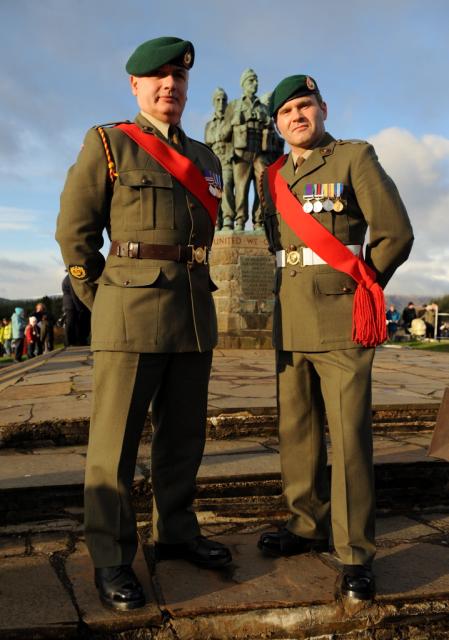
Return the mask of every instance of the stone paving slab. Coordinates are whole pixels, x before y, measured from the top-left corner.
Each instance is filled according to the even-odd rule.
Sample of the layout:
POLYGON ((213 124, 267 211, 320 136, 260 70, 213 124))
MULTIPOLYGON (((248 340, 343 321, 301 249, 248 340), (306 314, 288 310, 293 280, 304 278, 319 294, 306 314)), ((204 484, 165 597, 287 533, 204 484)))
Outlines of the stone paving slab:
POLYGON ((151 540, 139 548, 134 567, 147 595, 148 605, 143 609, 123 614, 105 609, 99 602, 93 581, 93 568, 81 535, 73 532, 29 532, 30 544, 23 553, 23 538, 10 533, 9 557, 2 558, 0 592, 0 638, 62 638, 79 637, 80 619, 86 632, 104 637, 150 637, 165 640, 255 639, 259 637, 286 638, 325 638, 355 629, 351 638, 365 638, 365 629, 376 630, 378 639, 389 640, 397 637, 428 640, 445 635, 425 634, 434 616, 441 629, 449 629, 447 610, 449 599, 449 547, 444 545, 448 538, 439 528, 442 521, 449 525, 449 514, 427 514, 428 522, 422 522, 420 515, 377 518, 378 551, 374 565, 378 588, 376 600, 371 604, 341 602, 334 599, 334 586, 339 564, 331 554, 310 555, 273 559, 262 556, 256 546, 258 536, 270 526, 263 522, 228 521, 227 530, 212 521, 204 529, 229 546, 233 554, 233 564, 221 571, 202 570, 181 560, 163 561, 154 566, 151 560, 151 540), (419 632, 395 633, 397 625, 425 625, 419 632), (60 571, 59 578, 49 560, 58 555, 60 571))
POLYGON ((83 541, 79 541, 74 552, 68 559, 66 563, 66 571, 68 579, 71 583, 81 618, 89 627, 92 631, 101 632, 128 630, 134 628, 139 628, 162 623, 162 615, 155 598, 147 565, 141 547, 138 550, 133 567, 144 589, 147 603, 143 608, 130 612, 123 617, 123 613, 110 610, 103 607, 99 600, 93 579, 94 571, 87 549, 83 541))
POLYGON ((221 571, 211 571, 197 568, 184 561, 163 561, 156 565, 156 578, 160 586, 165 608, 175 617, 188 617, 232 610, 232 611, 282 606, 292 606, 333 601, 334 585, 336 575, 335 571, 324 564, 319 558, 312 555, 298 556, 291 558, 270 559, 263 557, 256 546, 258 535, 250 535, 240 534, 217 538, 229 546, 233 555, 233 564, 221 571))
MULTIPOLYGON (((87 348, 72 348, 52 353, 50 357, 39 356, 32 364, 27 362, 6 367, 0 371, 0 427, 14 424, 21 425, 68 420, 89 420, 90 411, 92 368, 92 355, 87 348)), ((409 406, 438 406, 445 388, 449 386, 449 356, 445 353, 418 352, 406 347, 398 349, 381 347, 376 350, 373 372, 373 402, 375 407, 404 405, 409 406)), ((273 412, 276 408, 274 351, 268 350, 230 350, 216 349, 214 355, 210 390, 209 411, 213 413, 248 410, 257 413, 265 411, 273 412)))
POLYGON ((388 549, 382 549, 378 552, 375 563, 375 569, 377 578, 378 598, 395 598, 407 596, 409 598, 434 598, 449 594, 449 548, 433 544, 414 543, 416 544, 401 544, 388 549))
POLYGON ((1 563, 0 605, 0 638, 17 637, 18 632, 21 638, 32 637, 59 638, 77 637, 78 616, 67 592, 64 588, 46 557, 34 556, 35 557, 11 558, 3 559, 1 563))

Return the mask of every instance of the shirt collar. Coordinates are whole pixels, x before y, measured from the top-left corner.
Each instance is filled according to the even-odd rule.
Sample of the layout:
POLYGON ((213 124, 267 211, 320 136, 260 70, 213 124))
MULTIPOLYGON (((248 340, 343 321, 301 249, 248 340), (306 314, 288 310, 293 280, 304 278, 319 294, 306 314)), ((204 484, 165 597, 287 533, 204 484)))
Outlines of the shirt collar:
POLYGON ((141 114, 154 126, 162 133, 164 137, 168 139, 168 136, 170 125, 169 123, 163 122, 146 112, 141 109, 141 114))

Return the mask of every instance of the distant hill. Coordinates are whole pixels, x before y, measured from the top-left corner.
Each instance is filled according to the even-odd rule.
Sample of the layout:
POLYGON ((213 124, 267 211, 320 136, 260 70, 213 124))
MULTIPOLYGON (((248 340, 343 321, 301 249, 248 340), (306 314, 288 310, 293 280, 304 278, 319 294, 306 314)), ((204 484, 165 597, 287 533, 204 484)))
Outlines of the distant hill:
POLYGON ((62 315, 62 295, 60 296, 46 296, 37 298, 17 299, 11 300, 3 298, 0 298, 0 318, 9 317, 13 314, 16 307, 22 307, 25 311, 26 315, 30 315, 38 302, 43 302, 50 313, 56 318, 62 315))

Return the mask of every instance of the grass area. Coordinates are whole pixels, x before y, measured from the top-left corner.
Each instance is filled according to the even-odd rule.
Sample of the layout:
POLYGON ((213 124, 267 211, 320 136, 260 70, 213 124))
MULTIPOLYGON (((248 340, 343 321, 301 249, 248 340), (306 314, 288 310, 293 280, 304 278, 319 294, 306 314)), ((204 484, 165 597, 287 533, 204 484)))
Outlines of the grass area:
POLYGON ((423 350, 428 350, 436 352, 449 352, 449 341, 444 340, 444 341, 427 342, 423 341, 412 341, 404 344, 410 347, 423 350))

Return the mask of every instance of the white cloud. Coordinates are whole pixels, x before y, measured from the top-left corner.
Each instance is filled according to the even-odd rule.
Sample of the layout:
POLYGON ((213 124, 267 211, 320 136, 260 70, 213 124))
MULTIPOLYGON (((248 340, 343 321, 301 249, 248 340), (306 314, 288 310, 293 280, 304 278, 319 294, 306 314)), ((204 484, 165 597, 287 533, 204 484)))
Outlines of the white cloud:
POLYGON ((370 141, 375 147, 381 163, 396 183, 406 206, 414 229, 415 241, 409 261, 401 267, 387 289, 392 292, 426 294, 433 296, 449 293, 449 258, 448 235, 449 187, 449 139, 442 136, 423 135, 420 139, 405 129, 390 128, 382 131, 372 137, 370 141))
POLYGON ((3 251, 0 260, 0 298, 14 299, 21 298, 35 298, 47 295, 57 295, 61 293, 61 283, 65 274, 62 260, 55 251, 46 255, 37 250, 27 251, 22 250, 14 251, 3 251))
MULTIPOLYGON (((32 229, 38 219, 40 214, 38 211, 27 209, 23 209, 14 207, 0 206, 0 231, 20 231, 32 229)), ((3 257, 5 254, 3 251, 3 257)))

